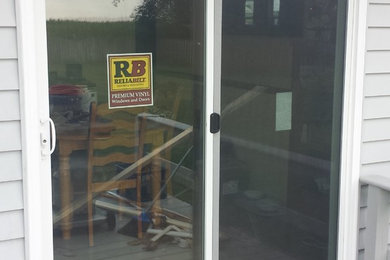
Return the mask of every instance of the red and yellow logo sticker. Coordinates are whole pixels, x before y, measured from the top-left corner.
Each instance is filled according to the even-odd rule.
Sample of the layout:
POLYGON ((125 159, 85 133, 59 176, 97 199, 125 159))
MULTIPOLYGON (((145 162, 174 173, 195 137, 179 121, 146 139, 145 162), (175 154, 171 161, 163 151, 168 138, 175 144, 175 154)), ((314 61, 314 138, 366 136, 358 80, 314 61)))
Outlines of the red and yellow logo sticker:
POLYGON ((109 108, 130 107, 144 106, 153 105, 153 92, 152 69, 152 53, 134 53, 132 54, 111 54, 107 55, 108 79, 109 108))

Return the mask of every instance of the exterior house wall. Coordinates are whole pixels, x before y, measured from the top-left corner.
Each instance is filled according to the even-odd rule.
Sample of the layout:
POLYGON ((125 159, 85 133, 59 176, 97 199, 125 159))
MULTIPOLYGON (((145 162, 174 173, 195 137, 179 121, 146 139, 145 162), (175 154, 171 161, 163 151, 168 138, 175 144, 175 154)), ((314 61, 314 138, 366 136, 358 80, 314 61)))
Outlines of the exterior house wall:
MULTIPOLYGON (((361 164, 361 175, 390 172, 390 68, 390 0, 370 0, 368 4, 367 15, 365 70, 363 112, 362 137, 361 164)), ((364 246, 368 238, 365 234, 367 213, 367 186, 362 186, 361 190, 360 199, 359 236, 359 244, 358 242, 359 255, 358 259, 364 259, 364 246)))
POLYGON ((19 89, 17 42, 15 8, 15 4, 14 0, 1 0, 0 3, 0 166, 1 164, 0 176, 0 258, 5 259, 14 259, 16 260, 25 259, 24 252, 24 223, 23 200, 22 168, 21 135, 19 89))
MULTIPOLYGON (((1 168, 0 173, 0 259, 25 259, 24 231, 22 149, 21 135, 18 60, 17 45, 17 29, 15 13, 15 0, 0 0, 0 164, 1 168)), ((367 37, 365 75, 364 104, 362 134, 361 174, 390 171, 390 126, 390 0, 370 0, 368 8, 367 37)), ((362 186, 361 199, 359 247, 359 259, 364 259, 365 219, 367 208, 367 188, 362 186)))

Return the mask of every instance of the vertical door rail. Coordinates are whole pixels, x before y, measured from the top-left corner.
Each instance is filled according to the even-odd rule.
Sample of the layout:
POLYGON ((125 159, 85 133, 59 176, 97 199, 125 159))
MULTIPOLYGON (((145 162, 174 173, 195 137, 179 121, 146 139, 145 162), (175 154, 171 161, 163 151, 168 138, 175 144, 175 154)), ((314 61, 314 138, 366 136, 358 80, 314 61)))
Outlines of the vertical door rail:
POLYGON ((206 0, 206 20, 205 24, 206 38, 205 47, 206 45, 205 84, 205 113, 204 117, 206 122, 204 131, 205 135, 205 155, 205 205, 204 236, 204 260, 215 260, 219 259, 219 170, 220 132, 210 133, 210 123, 209 118, 211 114, 216 113, 220 114, 221 56, 222 20, 222 0, 206 0))

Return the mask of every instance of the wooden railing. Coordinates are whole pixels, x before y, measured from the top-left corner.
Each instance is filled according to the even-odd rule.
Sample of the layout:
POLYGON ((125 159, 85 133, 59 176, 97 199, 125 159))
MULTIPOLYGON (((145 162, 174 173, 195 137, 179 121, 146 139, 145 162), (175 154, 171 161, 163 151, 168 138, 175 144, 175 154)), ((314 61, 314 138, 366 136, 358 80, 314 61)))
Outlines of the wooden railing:
POLYGON ((364 244, 365 248, 364 255, 364 260, 386 260, 388 252, 388 241, 390 209, 389 210, 390 188, 390 175, 382 174, 373 174, 359 177, 361 184, 368 184, 368 200, 367 204, 368 206, 366 230, 364 244))

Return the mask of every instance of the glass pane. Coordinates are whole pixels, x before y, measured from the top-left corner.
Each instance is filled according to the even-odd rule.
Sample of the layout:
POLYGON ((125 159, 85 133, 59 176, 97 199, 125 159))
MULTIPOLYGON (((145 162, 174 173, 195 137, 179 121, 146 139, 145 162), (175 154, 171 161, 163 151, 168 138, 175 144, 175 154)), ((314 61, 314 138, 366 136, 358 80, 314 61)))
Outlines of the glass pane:
POLYGON ((52 157, 54 259, 199 259, 202 254, 203 164, 202 118, 203 88, 203 6, 195 0, 101 0, 47 0, 47 32, 49 75, 50 115, 55 123, 57 131, 57 148, 52 157))
POLYGON ((253 23, 248 27, 248 5, 236 0, 223 0, 222 73, 221 157, 220 232, 220 259, 248 259, 313 260, 336 259, 340 131, 342 90, 345 2, 325 0, 304 1, 300 0, 253 0, 253 23))

